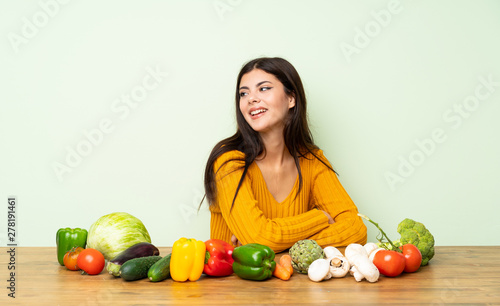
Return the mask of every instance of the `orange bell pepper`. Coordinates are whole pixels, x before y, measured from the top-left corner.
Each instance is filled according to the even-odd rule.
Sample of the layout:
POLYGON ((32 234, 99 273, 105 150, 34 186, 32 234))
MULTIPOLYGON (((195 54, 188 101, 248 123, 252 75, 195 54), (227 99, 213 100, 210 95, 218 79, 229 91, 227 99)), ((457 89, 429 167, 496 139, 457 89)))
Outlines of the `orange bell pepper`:
POLYGON ((188 239, 183 237, 176 241, 173 246, 171 255, 170 270, 171 277, 175 281, 183 282, 188 280, 195 281, 199 279, 203 271, 206 252, 205 242, 194 239, 188 239))

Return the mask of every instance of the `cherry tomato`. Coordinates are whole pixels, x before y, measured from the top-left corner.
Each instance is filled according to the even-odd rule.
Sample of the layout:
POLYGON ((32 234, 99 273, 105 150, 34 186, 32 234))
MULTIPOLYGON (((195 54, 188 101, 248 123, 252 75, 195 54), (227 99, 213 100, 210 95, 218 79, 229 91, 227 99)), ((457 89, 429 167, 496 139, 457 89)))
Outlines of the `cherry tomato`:
POLYGON ((390 277, 394 277, 400 275, 403 271, 405 267, 405 258, 403 254, 395 251, 381 250, 376 253, 374 257, 373 262, 378 269, 380 273, 386 276, 390 277))
POLYGON ((406 272, 414 272, 418 270, 420 266, 422 261, 422 257, 421 253, 417 247, 415 245, 411 244, 406 244, 399 248, 403 251, 403 254, 405 258, 406 264, 404 270, 406 272))
POLYGON ((76 271, 80 269, 77 264, 77 259, 79 255, 84 249, 81 247, 74 247, 65 254, 63 258, 63 262, 66 267, 70 270, 76 271))
POLYGON ((82 251, 79 255, 77 261, 78 267, 90 275, 95 275, 101 273, 103 269, 105 264, 105 259, 101 252, 91 248, 87 248, 82 251))

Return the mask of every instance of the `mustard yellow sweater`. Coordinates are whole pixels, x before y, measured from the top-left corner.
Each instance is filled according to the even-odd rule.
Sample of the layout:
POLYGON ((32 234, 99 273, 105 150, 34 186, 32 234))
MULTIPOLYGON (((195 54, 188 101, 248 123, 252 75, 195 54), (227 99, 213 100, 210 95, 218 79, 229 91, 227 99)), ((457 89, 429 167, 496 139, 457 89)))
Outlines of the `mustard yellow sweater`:
MULTIPOLYGON (((217 197, 215 205, 211 205, 211 238, 224 240, 230 243, 233 233, 242 244, 259 243, 268 246, 276 252, 280 252, 289 248, 296 242, 303 239, 313 239, 321 246, 346 246, 351 243, 358 243, 365 244, 367 239, 366 227, 360 217, 357 216, 358 211, 355 205, 338 180, 336 174, 324 165, 310 154, 305 158, 300 158, 300 164, 303 180, 303 184, 299 195, 295 198, 299 184, 298 176, 292 191, 282 203, 277 202, 267 188, 266 183, 260 170, 255 162, 251 164, 239 191, 232 210, 231 206, 243 169, 244 162, 236 161, 225 162, 234 158, 243 158, 244 154, 239 151, 231 151, 225 153, 218 158, 214 165, 214 170, 220 169, 216 174, 217 197), (328 219, 321 210, 328 212, 336 222, 328 225, 328 219)), ((328 161, 320 149, 315 154, 329 165, 328 161)))

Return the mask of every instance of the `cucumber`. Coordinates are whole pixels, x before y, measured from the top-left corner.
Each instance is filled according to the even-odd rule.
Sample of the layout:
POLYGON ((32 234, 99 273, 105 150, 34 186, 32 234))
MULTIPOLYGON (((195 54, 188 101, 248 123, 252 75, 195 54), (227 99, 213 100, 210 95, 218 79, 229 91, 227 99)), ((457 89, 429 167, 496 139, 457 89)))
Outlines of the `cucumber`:
POLYGON ((149 256, 145 257, 136 258, 126 261, 121 267, 119 271, 119 276, 125 280, 129 281, 143 279, 148 277, 148 271, 152 265, 162 258, 159 256, 149 256))
POLYGON ((166 279, 170 276, 170 266, 171 254, 168 254, 168 255, 164 257, 151 266, 147 274, 148 277, 150 281, 154 282, 158 282, 162 281, 166 279))

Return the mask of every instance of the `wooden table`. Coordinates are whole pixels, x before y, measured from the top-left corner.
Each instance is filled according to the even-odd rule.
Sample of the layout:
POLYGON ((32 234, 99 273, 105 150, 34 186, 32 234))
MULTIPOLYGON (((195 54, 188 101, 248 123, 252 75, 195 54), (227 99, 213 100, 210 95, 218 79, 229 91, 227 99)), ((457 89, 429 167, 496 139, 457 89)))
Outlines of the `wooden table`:
MULTIPOLYGON (((82 275, 78 272, 68 270, 58 264, 55 247, 15 247, 15 299, 8 297, 9 275, 8 265, 10 258, 8 254, 9 248, 0 248, 0 276, 1 286, 0 306, 15 303, 25 305, 102 305, 135 304, 238 304, 243 305, 266 304, 306 304, 310 303, 327 304, 335 303, 408 304, 426 304, 437 305, 449 303, 480 304, 500 304, 500 246, 487 247, 436 247, 436 254, 428 266, 422 268, 416 273, 404 274, 396 278, 381 277, 377 283, 357 282, 350 276, 340 279, 333 279, 319 283, 311 282, 306 275, 295 273, 289 281, 284 281, 274 278, 260 282, 243 280, 234 275, 228 277, 214 278, 203 276, 198 281, 181 283, 169 279, 158 283, 153 283, 146 279, 130 282, 111 276, 104 271, 98 276, 82 275)), ((171 248, 160 248, 161 255, 169 254, 171 248)))

